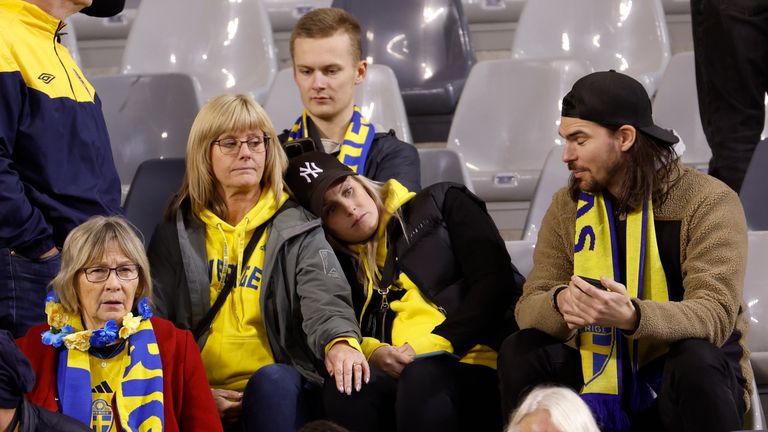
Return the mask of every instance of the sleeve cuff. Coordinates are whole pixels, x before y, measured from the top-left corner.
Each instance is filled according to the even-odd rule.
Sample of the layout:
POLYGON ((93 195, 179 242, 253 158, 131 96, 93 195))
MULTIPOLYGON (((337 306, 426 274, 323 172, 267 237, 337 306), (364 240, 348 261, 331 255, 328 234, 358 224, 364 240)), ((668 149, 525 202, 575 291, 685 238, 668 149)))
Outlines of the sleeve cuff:
POLYGON ((331 347, 338 342, 344 341, 348 343, 351 347, 361 352, 363 352, 360 344, 356 338, 349 336, 341 337, 332 339, 325 347, 324 351, 326 355, 331 348, 331 347))
POLYGON ((388 346, 388 344, 381 342, 375 338, 369 337, 363 337, 362 346, 361 344, 363 354, 365 355, 366 359, 370 359, 370 355, 371 356, 375 350, 383 346, 388 346))

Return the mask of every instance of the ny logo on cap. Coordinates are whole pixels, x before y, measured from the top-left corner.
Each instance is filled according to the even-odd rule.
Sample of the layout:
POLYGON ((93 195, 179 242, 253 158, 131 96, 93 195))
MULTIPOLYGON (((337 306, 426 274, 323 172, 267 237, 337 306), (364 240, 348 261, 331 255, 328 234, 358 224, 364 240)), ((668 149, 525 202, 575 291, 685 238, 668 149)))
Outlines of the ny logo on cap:
POLYGON ((299 174, 305 178, 308 183, 311 183, 312 179, 317 178, 319 174, 323 172, 323 170, 317 167, 314 162, 305 162, 305 167, 300 167, 299 174), (312 178, 309 178, 311 174, 312 178))

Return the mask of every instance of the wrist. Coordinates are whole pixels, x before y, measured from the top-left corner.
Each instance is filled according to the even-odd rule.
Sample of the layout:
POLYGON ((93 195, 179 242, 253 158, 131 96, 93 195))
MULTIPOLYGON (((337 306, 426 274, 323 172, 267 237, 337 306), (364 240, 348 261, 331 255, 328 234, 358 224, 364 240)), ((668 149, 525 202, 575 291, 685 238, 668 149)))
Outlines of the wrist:
POLYGON ((551 300, 553 308, 556 312, 562 316, 562 312, 561 311, 558 303, 557 300, 559 294, 569 286, 564 284, 556 286, 552 295, 551 300))

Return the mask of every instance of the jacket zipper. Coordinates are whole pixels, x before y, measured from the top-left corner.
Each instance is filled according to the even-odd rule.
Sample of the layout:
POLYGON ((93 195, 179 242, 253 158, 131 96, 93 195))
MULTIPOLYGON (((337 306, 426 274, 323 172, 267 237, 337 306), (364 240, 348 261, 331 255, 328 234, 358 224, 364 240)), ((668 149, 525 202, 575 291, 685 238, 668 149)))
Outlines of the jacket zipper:
POLYGON ((64 63, 60 57, 57 48, 57 41, 59 38, 59 34, 60 30, 64 27, 64 23, 60 21, 58 25, 57 29, 53 37, 53 48, 56 56, 64 71, 67 78, 69 84, 73 99, 77 102, 77 99, 70 76, 66 67, 64 63))

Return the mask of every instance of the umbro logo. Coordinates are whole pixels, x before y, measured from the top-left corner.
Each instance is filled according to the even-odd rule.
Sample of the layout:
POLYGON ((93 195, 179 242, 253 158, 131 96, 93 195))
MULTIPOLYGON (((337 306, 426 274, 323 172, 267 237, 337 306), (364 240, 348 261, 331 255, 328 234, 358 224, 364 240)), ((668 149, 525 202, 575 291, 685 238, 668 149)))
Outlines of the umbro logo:
POLYGON ((41 73, 37 78, 46 84, 48 84, 55 79, 55 76, 51 74, 47 73, 41 73))
POLYGON ((323 172, 322 168, 318 168, 314 162, 305 162, 305 167, 300 167, 299 174, 304 177, 309 184, 313 179, 317 178, 319 174, 323 172), (312 178, 309 178, 311 174, 312 178))

